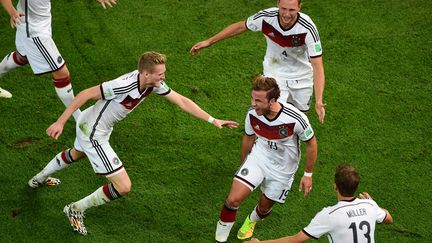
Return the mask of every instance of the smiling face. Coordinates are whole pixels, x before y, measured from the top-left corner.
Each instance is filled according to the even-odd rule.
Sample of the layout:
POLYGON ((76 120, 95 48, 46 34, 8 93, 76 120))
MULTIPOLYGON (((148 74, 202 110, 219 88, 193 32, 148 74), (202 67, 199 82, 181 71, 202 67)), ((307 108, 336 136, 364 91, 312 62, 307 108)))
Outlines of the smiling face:
POLYGON ((279 21, 283 28, 290 28, 295 22, 297 20, 297 16, 300 10, 301 6, 301 5, 298 0, 280 0, 278 1, 279 15, 279 21))
POLYGON ((271 103, 275 102, 273 98, 271 101, 268 100, 267 95, 267 91, 259 90, 252 90, 251 97, 251 104, 252 106, 255 110, 258 116, 259 115, 268 115, 270 112, 271 110, 270 105, 271 107, 271 103))
POLYGON ((140 76, 141 77, 142 75, 143 79, 143 82, 145 87, 159 87, 160 85, 160 81, 165 80, 166 67, 165 64, 156 64, 153 68, 153 69, 149 71, 145 70, 144 69, 140 76))

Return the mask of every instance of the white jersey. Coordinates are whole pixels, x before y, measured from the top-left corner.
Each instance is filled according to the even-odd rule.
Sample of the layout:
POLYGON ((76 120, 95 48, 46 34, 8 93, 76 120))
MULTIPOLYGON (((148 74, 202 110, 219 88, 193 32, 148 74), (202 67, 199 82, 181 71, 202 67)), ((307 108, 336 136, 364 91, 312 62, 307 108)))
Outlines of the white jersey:
POLYGON ((339 201, 336 205, 322 209, 312 220, 308 226, 303 229, 303 232, 313 238, 317 239, 323 235, 328 234, 329 242, 338 243, 344 243, 354 242, 361 243, 365 242, 374 243, 374 233, 376 223, 382 223, 386 216, 386 212, 377 205, 376 202, 370 199, 362 199, 356 198, 350 201, 339 201))
POLYGON ((51 29, 51 0, 19 0, 17 7, 17 11, 25 14, 25 16, 21 17, 21 24, 17 26, 17 31, 21 31, 28 37, 47 36, 51 37, 52 30, 51 29))
POLYGON ((270 120, 264 115, 259 116, 253 108, 247 114, 245 122, 245 131, 248 136, 256 135, 257 139, 249 156, 256 156, 260 157, 265 156, 266 160, 270 162, 277 170, 285 174, 293 174, 297 171, 301 155, 300 151, 299 140, 304 141, 308 141, 314 137, 314 132, 306 115, 290 104, 280 103, 282 108, 275 118, 270 120))
POLYGON ((265 76, 272 77, 276 79, 297 80, 304 79, 310 79, 312 83, 313 71, 309 58, 318 57, 322 55, 322 51, 320 39, 316 26, 308 15, 301 13, 298 14, 298 18, 292 27, 288 29, 284 29, 279 22, 279 11, 276 7, 263 10, 249 17, 246 22, 246 27, 250 30, 255 32, 260 31, 264 34, 267 42, 267 48, 263 63, 263 73, 265 76))
POLYGON ((139 73, 137 70, 123 75, 111 81, 104 82, 100 86, 100 90, 102 98, 99 100, 92 106, 83 111, 78 120, 79 128, 85 136, 92 140, 100 140, 107 141, 113 129, 114 124, 123 119, 151 93, 156 93, 160 95, 168 95, 171 91, 164 81, 160 81, 160 87, 151 87, 147 88, 141 92, 139 89, 139 73))

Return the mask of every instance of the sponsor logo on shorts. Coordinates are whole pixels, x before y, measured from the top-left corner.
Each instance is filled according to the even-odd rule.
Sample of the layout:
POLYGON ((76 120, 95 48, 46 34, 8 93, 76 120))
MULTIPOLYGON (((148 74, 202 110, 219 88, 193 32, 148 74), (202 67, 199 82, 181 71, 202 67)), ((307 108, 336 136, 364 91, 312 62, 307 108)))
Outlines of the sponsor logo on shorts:
POLYGON ((245 168, 241 170, 241 175, 246 176, 247 176, 249 172, 247 168, 245 168))
POLYGON ((280 136, 284 137, 288 136, 288 131, 285 127, 281 127, 283 128, 280 128, 279 133, 280 136))
POLYGON ((120 162, 118 158, 116 157, 114 157, 112 162, 113 162, 114 165, 118 165, 120 162))
POLYGON ((61 56, 60 55, 57 59, 57 62, 60 64, 63 60, 61 56))

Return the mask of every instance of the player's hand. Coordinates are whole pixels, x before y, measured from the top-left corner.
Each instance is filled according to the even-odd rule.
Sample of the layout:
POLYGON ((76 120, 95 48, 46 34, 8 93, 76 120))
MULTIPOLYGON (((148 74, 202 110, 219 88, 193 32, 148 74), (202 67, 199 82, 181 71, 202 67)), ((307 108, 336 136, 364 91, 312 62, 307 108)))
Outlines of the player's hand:
POLYGON ((246 241, 243 243, 255 243, 262 242, 260 241, 256 238, 251 239, 250 241, 246 241))
POLYGON ((199 50, 207 47, 211 45, 211 43, 207 40, 199 42, 192 47, 190 51, 191 54, 194 55, 198 54, 199 50))
POLYGON ((100 2, 102 6, 105 10, 106 9, 106 5, 110 6, 108 7, 113 7, 113 5, 116 5, 117 0, 98 0, 99 4, 100 2))
POLYGON ((307 176, 303 176, 301 179, 299 187, 299 191, 302 191, 304 188, 304 197, 308 196, 312 189, 312 177, 307 176))
POLYGON ((24 13, 15 11, 10 17, 10 22, 11 28, 15 28, 17 25, 21 24, 21 20, 20 18, 25 15, 24 13))
POLYGON ((319 119, 319 121, 322 125, 324 122, 325 114, 325 110, 326 104, 320 103, 316 103, 315 105, 315 109, 319 119))
POLYGON ((219 128, 227 127, 232 129, 233 128, 239 127, 238 126, 239 124, 238 123, 233 121, 229 121, 216 119, 211 123, 215 126, 219 128))
POLYGON ((359 197, 362 199, 372 199, 372 198, 367 192, 363 192, 359 194, 359 197))
POLYGON ((60 135, 61 135, 63 130, 64 124, 59 122, 54 122, 46 131, 47 135, 57 140, 60 135))

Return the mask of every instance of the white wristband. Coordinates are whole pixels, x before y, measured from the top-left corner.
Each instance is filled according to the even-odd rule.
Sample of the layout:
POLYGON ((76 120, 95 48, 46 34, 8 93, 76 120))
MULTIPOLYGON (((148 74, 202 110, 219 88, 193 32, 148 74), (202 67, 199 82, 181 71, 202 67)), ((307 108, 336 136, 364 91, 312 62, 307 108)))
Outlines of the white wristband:
POLYGON ((310 172, 311 173, 307 172, 304 172, 304 175, 302 176, 311 177, 312 177, 312 174, 314 173, 310 172))
POLYGON ((215 119, 214 117, 210 116, 207 121, 211 124, 212 124, 215 119))

